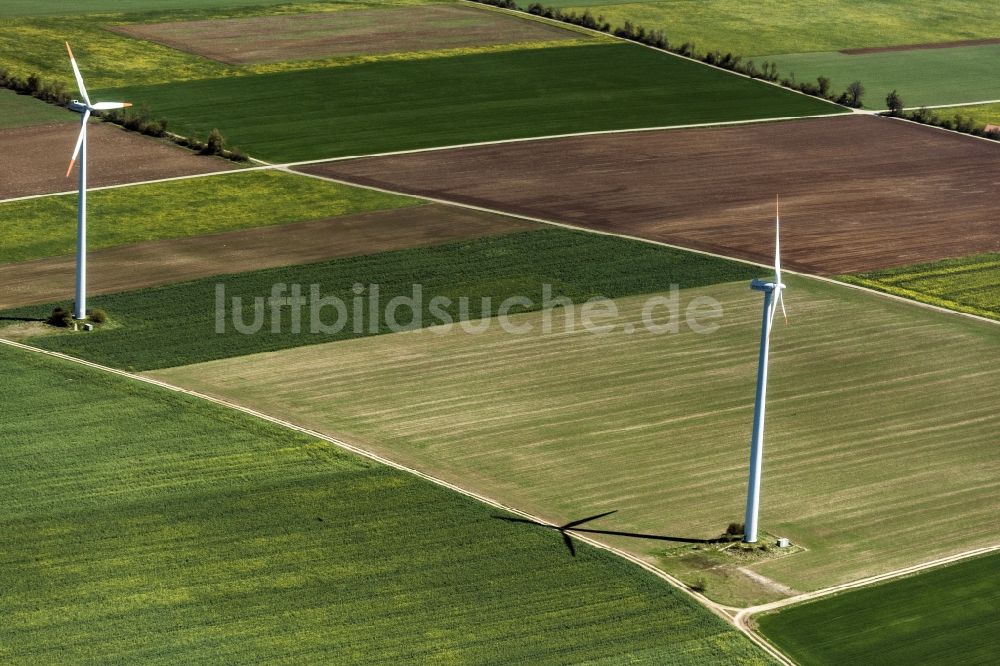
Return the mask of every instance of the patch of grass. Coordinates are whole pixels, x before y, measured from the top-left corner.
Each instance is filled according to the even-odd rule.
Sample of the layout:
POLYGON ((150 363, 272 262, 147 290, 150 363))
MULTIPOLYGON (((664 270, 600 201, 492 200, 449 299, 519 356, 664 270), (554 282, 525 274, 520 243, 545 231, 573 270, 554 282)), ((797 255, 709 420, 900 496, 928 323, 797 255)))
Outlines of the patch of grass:
POLYGON ((450 661, 462 663, 581 661, 629 658, 646 663, 759 665, 772 662, 737 631, 652 575, 613 556, 580 544, 576 558, 569 558, 558 540, 493 517, 500 512, 409 475, 346 454, 322 442, 215 405, 36 354, 2 347, 0 400, 17 418, 5 423, 0 439, 3 558, 4 621, 0 625, 0 654, 5 662, 44 664, 126 662, 146 664, 363 661, 367 663, 450 661))
POLYGON ((984 125, 989 124, 1000 125, 1000 103, 975 105, 950 108, 935 109, 933 111, 942 117, 951 117, 957 114, 962 116, 971 118, 976 125, 984 125))
POLYGON ((79 115, 43 102, 26 95, 19 95, 10 90, 0 88, 0 129, 5 129, 50 123, 79 121, 79 115))
POLYGON ((588 9, 596 16, 600 14, 615 25, 622 25, 626 19, 643 25, 648 29, 663 29, 671 43, 693 42, 702 51, 718 49, 746 56, 763 54, 794 53, 997 37, 995 8, 974 0, 888 0, 877 2, 859 2, 851 0, 793 0, 764 6, 720 0, 647 0, 640 2, 605 0, 543 0, 543 5, 581 11, 588 9))
MULTIPOLYGON (((672 282, 692 286, 749 277, 757 269, 740 263, 610 237, 559 229, 543 229, 459 242, 218 277, 89 299, 91 305, 114 313, 121 328, 82 335, 48 336, 31 342, 114 366, 146 370, 393 331, 384 312, 393 297, 413 295, 415 283, 423 292, 417 321, 406 307, 395 312, 399 325, 421 328, 442 322, 430 305, 434 296, 451 299, 440 307, 453 321, 477 319, 497 312, 504 299, 519 295, 533 300, 530 305, 514 305, 510 312, 540 309, 543 297, 543 284, 551 284, 552 298, 566 297, 578 302, 597 296, 615 297, 667 289, 672 282), (346 306, 339 332, 311 332, 313 316, 309 307, 302 307, 300 329, 296 331, 291 319, 292 307, 279 310, 278 332, 272 332, 271 310, 266 304, 275 284, 301 284, 303 297, 310 297, 310 285, 316 284, 322 297, 337 296, 346 306), (241 298, 239 320, 249 326, 257 310, 265 322, 256 334, 241 334, 234 323, 233 297, 241 298), (216 333, 217 286, 225 285, 224 334, 216 333), (380 308, 376 319, 368 314, 373 284, 377 285, 380 308), (361 319, 356 318, 354 302, 361 302, 361 319), (365 289, 360 298, 353 288, 357 284, 365 289)), ((7 311, 6 316, 31 317, 50 312, 53 305, 38 305, 7 311)), ((330 306, 320 313, 320 320, 330 327, 339 317, 330 306)))
POLYGON ((580 39, 585 39, 581 33, 565 30, 556 25, 455 4, 432 5, 275 16, 259 16, 225 20, 191 21, 171 21, 152 24, 131 24, 112 28, 137 39, 145 39, 231 64, 250 64, 390 53, 424 52, 429 50, 580 39))
POLYGON ((1000 615, 996 611, 1000 598, 1000 555, 992 554, 898 580, 783 609, 779 612, 762 616, 757 621, 763 633, 801 665, 939 663, 988 663, 994 661, 1000 645, 1000 615))
MULTIPOLYGON (((48 81, 61 81, 75 91, 75 83, 68 65, 64 42, 70 42, 90 90, 114 86, 173 82, 201 78, 247 76, 264 71, 313 68, 316 62, 289 62, 267 65, 260 68, 231 66, 148 41, 130 38, 107 29, 111 24, 150 23, 178 20, 220 19, 349 10, 376 6, 422 4, 425 0, 393 0, 387 4, 375 0, 359 2, 303 2, 279 4, 239 0, 239 7, 225 0, 214 2, 171 0, 157 3, 158 10, 132 13, 96 13, 101 10, 112 12, 123 9, 135 9, 135 2, 113 2, 109 0, 99 9, 89 10, 98 3, 87 2, 87 15, 15 16, 4 20, 4 28, 0 35, 0 62, 14 74, 25 76, 35 72, 48 81)), ((0 14, 9 9, 9 3, 5 2, 0 14)), ((69 7, 70 3, 62 2, 59 7, 69 7)), ((79 3, 72 3, 74 9, 80 9, 79 3)))
MULTIPOLYGON (((276 171, 254 171, 95 191, 88 193, 88 248, 97 249, 157 239, 177 238, 324 218, 348 214, 421 204, 420 200, 362 189, 276 171)), ((73 194, 0 203, 0 264, 70 254, 75 250, 76 233, 77 196, 73 194)))
POLYGON ((100 95, 139 101, 150 106, 155 116, 169 117, 173 131, 202 136, 214 126, 254 156, 280 162, 573 132, 832 113, 839 107, 634 45, 611 43, 548 49, 533 49, 429 59, 368 63, 362 65, 105 90, 100 95), (294 114, 287 110, 288 99, 295 99, 294 114))
POLYGON ((1000 320, 1000 254, 984 254, 863 274, 839 276, 844 281, 958 311, 1000 320))
MULTIPOLYGON (((798 80, 813 80, 820 75, 830 78, 832 90, 842 90, 853 81, 860 80, 866 89, 863 102, 867 108, 884 109, 886 96, 891 90, 896 89, 907 107, 968 102, 1000 98, 1000 78, 995 75, 994 63, 1000 58, 1000 44, 941 49, 924 49, 851 55, 836 52, 791 54, 772 57, 783 75, 794 73, 798 80)), ((942 109, 941 113, 948 115, 949 109, 942 109)))
MULTIPOLYGON (((584 527, 664 537, 711 539, 744 508, 761 312, 761 296, 740 282, 681 291, 681 332, 657 335, 641 324, 647 296, 617 299, 619 314, 610 333, 562 332, 560 312, 552 312, 553 334, 543 334, 544 313, 518 314, 511 323, 535 325, 528 334, 512 335, 495 326, 475 336, 456 328, 445 334, 401 333, 231 359, 152 373, 175 383, 214 393, 365 445, 404 463, 468 485, 561 524, 612 510, 618 512, 584 527), (696 295, 717 299, 725 313, 716 332, 702 335, 685 327, 683 311, 696 295)), ((830 284, 788 275, 785 295, 790 322, 776 321, 771 352, 761 529, 788 538, 806 551, 749 565, 754 572, 803 592, 993 543, 1000 486, 996 433, 1000 431, 1000 328, 830 284)), ((589 534, 643 557, 657 557, 670 541, 589 534)), ((735 592, 750 600, 763 593, 746 578, 735 592)), ((708 595, 723 597, 722 582, 711 578, 708 595)))
MULTIPOLYGON (((130 13, 144 13, 141 8, 137 8, 134 0, 88 0, 84 5, 75 0, 5 0, 0 10, 0 16, 14 17, 19 16, 55 16, 79 14, 130 13)), ((342 0, 297 2, 292 0, 156 0, 156 12, 169 12, 199 10, 217 10, 250 7, 264 7, 279 6, 340 4, 342 0)))

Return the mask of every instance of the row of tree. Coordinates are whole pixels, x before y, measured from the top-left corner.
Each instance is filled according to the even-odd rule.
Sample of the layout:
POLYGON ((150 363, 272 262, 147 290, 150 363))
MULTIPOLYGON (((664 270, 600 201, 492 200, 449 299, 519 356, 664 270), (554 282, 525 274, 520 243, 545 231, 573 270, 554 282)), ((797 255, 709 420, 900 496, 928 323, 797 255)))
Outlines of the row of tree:
POLYGON ((941 116, 925 107, 909 111, 905 110, 903 100, 895 89, 886 96, 886 105, 888 109, 885 115, 902 118, 907 120, 990 139, 1000 141, 1000 130, 993 130, 987 131, 985 125, 976 122, 973 118, 956 113, 951 117, 941 116))
POLYGON ((663 30, 651 30, 627 20, 622 27, 613 27, 601 16, 596 17, 588 10, 581 14, 572 11, 566 12, 534 2, 525 9, 521 9, 514 0, 472 0, 480 3, 516 11, 525 11, 530 14, 587 28, 701 61, 707 64, 743 74, 751 78, 757 78, 777 83, 785 87, 826 99, 845 106, 860 107, 864 89, 859 81, 854 82, 842 93, 835 95, 830 92, 830 79, 820 76, 816 82, 797 82, 793 73, 790 77, 780 78, 776 63, 767 61, 758 64, 751 60, 744 61, 742 56, 728 52, 724 54, 718 49, 704 54, 697 51, 693 42, 685 42, 679 45, 670 44, 663 30))
MULTIPOLYGON (((239 149, 230 149, 225 146, 225 141, 218 129, 213 129, 206 141, 172 134, 167 131, 167 120, 153 117, 149 108, 143 105, 126 109, 101 112, 97 114, 103 121, 118 125, 128 130, 138 132, 146 135, 168 139, 181 146, 188 147, 206 155, 216 155, 235 161, 247 161, 247 155, 239 149)), ((23 78, 13 74, 4 68, 0 68, 0 87, 12 90, 20 94, 29 95, 46 102, 65 107, 73 99, 62 81, 45 81, 35 73, 23 78)))

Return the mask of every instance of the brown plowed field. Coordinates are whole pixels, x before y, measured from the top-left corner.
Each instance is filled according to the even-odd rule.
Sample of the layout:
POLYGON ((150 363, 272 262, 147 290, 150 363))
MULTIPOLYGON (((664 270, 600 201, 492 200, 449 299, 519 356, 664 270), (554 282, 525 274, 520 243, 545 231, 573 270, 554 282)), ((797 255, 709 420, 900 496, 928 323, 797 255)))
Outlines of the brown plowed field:
POLYGON ((905 122, 869 116, 850 116, 731 127, 614 134, 495 145, 326 163, 303 169, 353 182, 631 235, 765 263, 773 261, 774 194, 781 194, 783 262, 796 270, 822 274, 848 273, 1000 250, 1000 212, 996 203, 1000 184, 1000 145, 905 122))
MULTIPOLYGON (((218 158, 200 156, 181 148, 95 121, 88 126, 88 186, 94 187, 219 171, 235 168, 234 164, 218 158)), ((78 122, 0 130, 0 200, 30 195, 69 191, 77 189, 78 179, 76 170, 67 178, 66 171, 79 131, 78 122)))
MULTIPOLYGON (((95 251, 89 254, 88 294, 106 294, 230 273, 322 261, 327 259, 438 244, 464 239, 527 230, 538 225, 513 218, 459 208, 433 204, 344 216, 325 220, 288 224, 174 240, 154 241, 95 251)), ((0 309, 69 299, 73 293, 75 276, 75 257, 67 256, 0 266, 0 309)))
POLYGON ((420 51, 583 38, 582 34, 555 26, 470 7, 432 5, 424 6, 339 11, 324 13, 114 26, 113 30, 129 36, 147 40, 230 64, 250 64, 333 57, 420 51))

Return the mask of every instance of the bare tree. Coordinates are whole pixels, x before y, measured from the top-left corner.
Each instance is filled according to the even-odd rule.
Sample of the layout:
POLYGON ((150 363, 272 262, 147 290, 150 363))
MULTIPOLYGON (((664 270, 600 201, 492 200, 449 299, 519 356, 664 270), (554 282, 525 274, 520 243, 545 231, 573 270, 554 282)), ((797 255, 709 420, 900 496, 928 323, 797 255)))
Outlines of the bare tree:
POLYGON ((859 81, 855 81, 847 86, 846 93, 847 100, 850 106, 857 108, 861 106, 861 99, 864 94, 865 90, 861 82, 859 81))

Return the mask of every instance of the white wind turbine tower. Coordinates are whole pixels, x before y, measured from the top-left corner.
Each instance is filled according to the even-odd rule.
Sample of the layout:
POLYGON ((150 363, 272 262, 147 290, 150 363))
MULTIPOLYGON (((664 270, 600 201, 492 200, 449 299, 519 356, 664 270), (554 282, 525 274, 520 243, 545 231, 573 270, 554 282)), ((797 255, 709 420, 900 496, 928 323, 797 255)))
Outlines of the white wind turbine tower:
POLYGON ((780 258, 780 215, 778 200, 776 196, 775 276, 773 281, 754 279, 751 283, 751 289, 764 292, 764 306, 761 333, 751 451, 747 500, 744 527, 744 542, 753 543, 757 541, 760 489, 764 438, 765 406, 770 335, 775 312, 779 303, 787 323, 782 293, 785 286, 781 281, 780 258))
POLYGON ((68 108, 82 114, 81 129, 67 172, 68 177, 78 156, 80 157, 79 180, 76 289, 73 318, 80 320, 86 318, 86 204, 87 182, 86 170, 87 162, 87 124, 92 112, 124 108, 132 105, 125 102, 100 102, 92 104, 87 93, 81 74, 68 42, 66 46, 72 67, 83 102, 72 100, 68 108))

